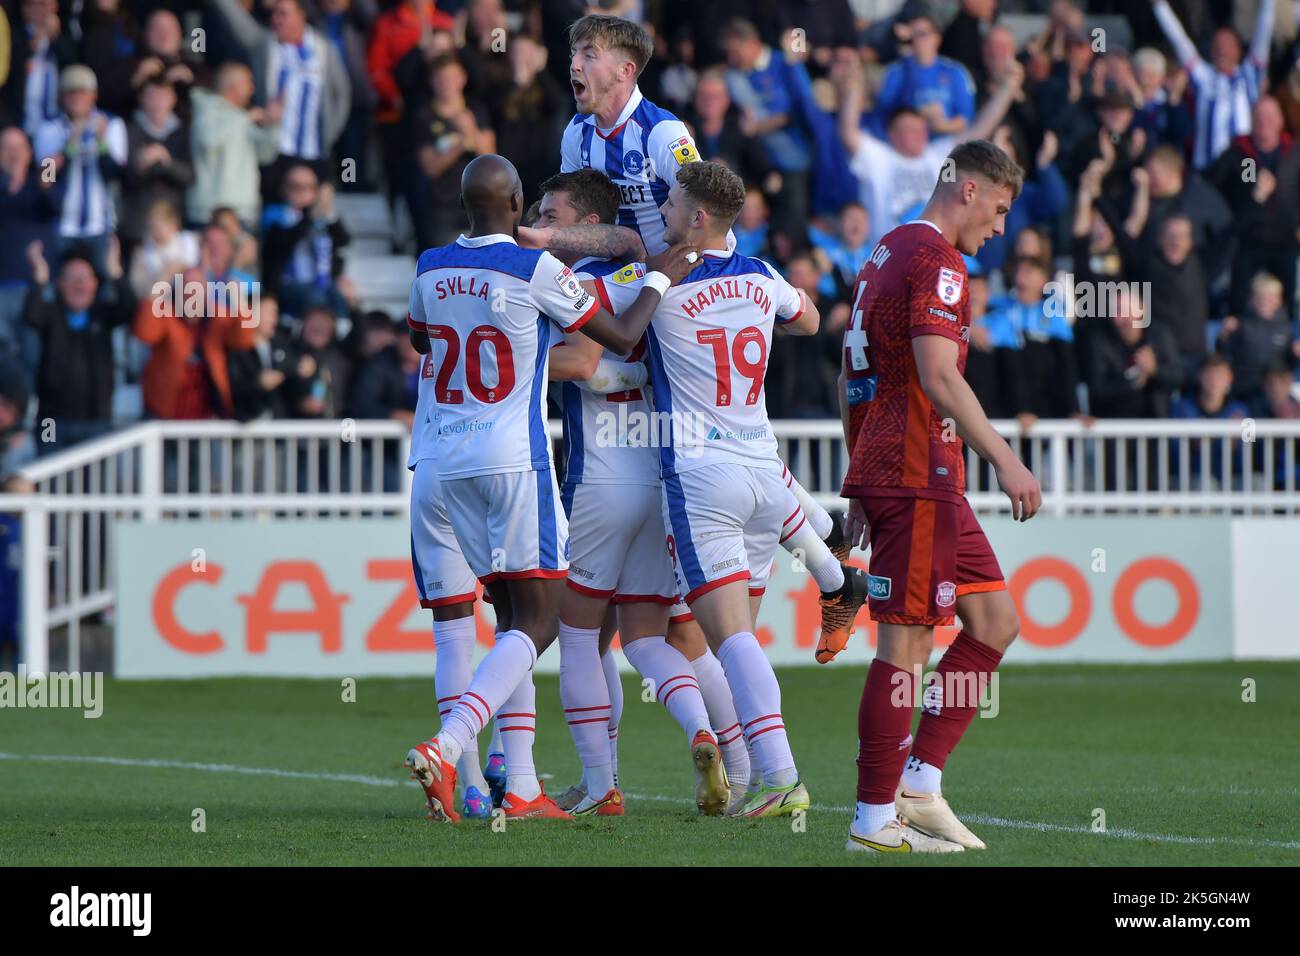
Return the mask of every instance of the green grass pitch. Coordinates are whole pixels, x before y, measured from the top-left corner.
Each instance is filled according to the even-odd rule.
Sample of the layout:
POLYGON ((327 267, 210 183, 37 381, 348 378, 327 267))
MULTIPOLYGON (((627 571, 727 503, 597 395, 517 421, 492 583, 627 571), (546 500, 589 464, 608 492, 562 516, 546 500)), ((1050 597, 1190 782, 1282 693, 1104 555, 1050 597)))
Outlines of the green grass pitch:
MULTIPOLYGON (((990 850, 931 858, 848 855, 842 849, 854 798, 856 711, 863 673, 859 668, 782 670, 784 714, 795 754, 815 805, 799 827, 786 820, 744 822, 695 817, 691 774, 685 737, 659 705, 641 702, 639 684, 625 675, 626 706, 621 727, 620 776, 629 801, 624 819, 510 824, 500 833, 483 823, 436 827, 424 819, 421 794, 399 766, 408 747, 433 731, 431 679, 360 679, 355 703, 343 703, 340 682, 331 680, 224 680, 106 683, 104 716, 88 721, 78 711, 0 710, 0 864, 55 865, 865 865, 1294 865, 1299 864, 1300 664, 1242 662, 1203 665, 1005 667, 1001 675, 999 716, 977 720, 945 771, 945 794, 990 850), (1242 702, 1242 681, 1255 680, 1257 702, 1242 702), (206 833, 191 828, 195 808, 205 811, 206 833), (1097 810, 1104 811, 1106 833, 1093 831, 1097 810)), ((538 677, 539 729, 535 763, 555 794, 577 778, 578 763, 561 716, 556 677, 538 677)))

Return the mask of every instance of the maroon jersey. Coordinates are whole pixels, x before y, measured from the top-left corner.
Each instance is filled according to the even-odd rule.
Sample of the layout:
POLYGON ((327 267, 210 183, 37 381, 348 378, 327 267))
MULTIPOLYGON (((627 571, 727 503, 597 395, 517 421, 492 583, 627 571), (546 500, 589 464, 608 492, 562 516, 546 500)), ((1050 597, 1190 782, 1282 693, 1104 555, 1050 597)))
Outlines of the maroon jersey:
POLYGON ((949 442, 944 440, 945 426, 921 387, 911 342, 918 335, 944 335, 959 344, 958 369, 964 372, 969 336, 969 293, 965 264, 959 252, 929 222, 915 221, 897 227, 883 237, 860 271, 854 293, 853 312, 844 337, 843 363, 850 416, 851 463, 841 492, 845 497, 912 496, 953 500, 965 495, 963 443, 948 429, 949 442))

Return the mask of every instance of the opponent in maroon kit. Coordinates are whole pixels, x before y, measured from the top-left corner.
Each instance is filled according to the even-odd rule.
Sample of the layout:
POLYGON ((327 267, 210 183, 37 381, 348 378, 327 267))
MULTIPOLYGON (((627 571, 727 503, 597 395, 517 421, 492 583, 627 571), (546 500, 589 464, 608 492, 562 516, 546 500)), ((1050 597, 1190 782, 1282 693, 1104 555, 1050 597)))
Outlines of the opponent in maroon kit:
POLYGON ((1000 487, 1011 499, 1013 517, 1027 521, 1042 504, 1038 482, 992 427, 963 375, 969 338, 968 286, 962 254, 973 255, 988 237, 1002 234, 1006 215, 1022 184, 1022 172, 998 147, 976 139, 955 147, 920 218, 886 233, 858 275, 851 318, 844 337, 841 414, 852 462, 841 493, 849 499, 849 540, 870 546, 869 608, 877 627, 877 655, 869 670, 859 712, 858 803, 847 846, 851 850, 949 852, 985 846, 955 816, 939 791, 942 767, 976 713, 978 697, 1020 625, 995 556, 966 498, 963 440, 993 465, 1000 487), (915 675, 920 673, 933 649, 933 627, 952 623, 956 611, 964 627, 945 653, 924 693, 923 713, 914 743, 910 737, 915 675))

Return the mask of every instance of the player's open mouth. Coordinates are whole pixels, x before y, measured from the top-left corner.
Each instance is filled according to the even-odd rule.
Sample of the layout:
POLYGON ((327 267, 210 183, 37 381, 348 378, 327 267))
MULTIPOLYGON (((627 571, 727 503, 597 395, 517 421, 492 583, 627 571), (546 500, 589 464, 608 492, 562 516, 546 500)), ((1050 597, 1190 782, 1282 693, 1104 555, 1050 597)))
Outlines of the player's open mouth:
POLYGON ((571 77, 571 86, 573 90, 575 98, 581 98, 587 89, 587 85, 580 80, 571 77))

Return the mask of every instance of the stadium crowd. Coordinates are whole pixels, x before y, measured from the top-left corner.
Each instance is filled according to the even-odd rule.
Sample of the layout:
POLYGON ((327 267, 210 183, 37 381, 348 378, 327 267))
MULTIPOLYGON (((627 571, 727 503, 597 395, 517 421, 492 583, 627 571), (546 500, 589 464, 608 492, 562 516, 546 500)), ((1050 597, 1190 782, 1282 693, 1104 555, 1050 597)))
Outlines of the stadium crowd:
POLYGON ((565 28, 585 12, 617 13, 646 23, 658 47, 639 84, 646 97, 687 120, 702 156, 731 164, 749 185, 736 233, 741 252, 768 258, 814 298, 825 320, 817 336, 782 341, 767 376, 772 419, 837 417, 836 379, 856 273, 878 238, 919 211, 957 138, 989 137, 1025 166, 1028 182, 999 236, 970 261, 973 324, 967 375, 992 418, 1299 418, 1296 268, 1300 245, 1300 4, 1290 0, 1005 0, 608 0, 180 0, 3 0, 0 51, 0 418, 9 475, 18 463, 139 418, 411 418, 419 364, 399 315, 364 310, 343 265, 350 234, 335 205, 339 192, 378 192, 413 225, 399 252, 450 242, 464 226, 459 175, 474 155, 498 151, 517 164, 528 196, 558 167, 560 133, 573 112, 565 28), (158 302, 189 283, 256 292, 258 322, 242 323, 210 295, 195 316, 158 302))

